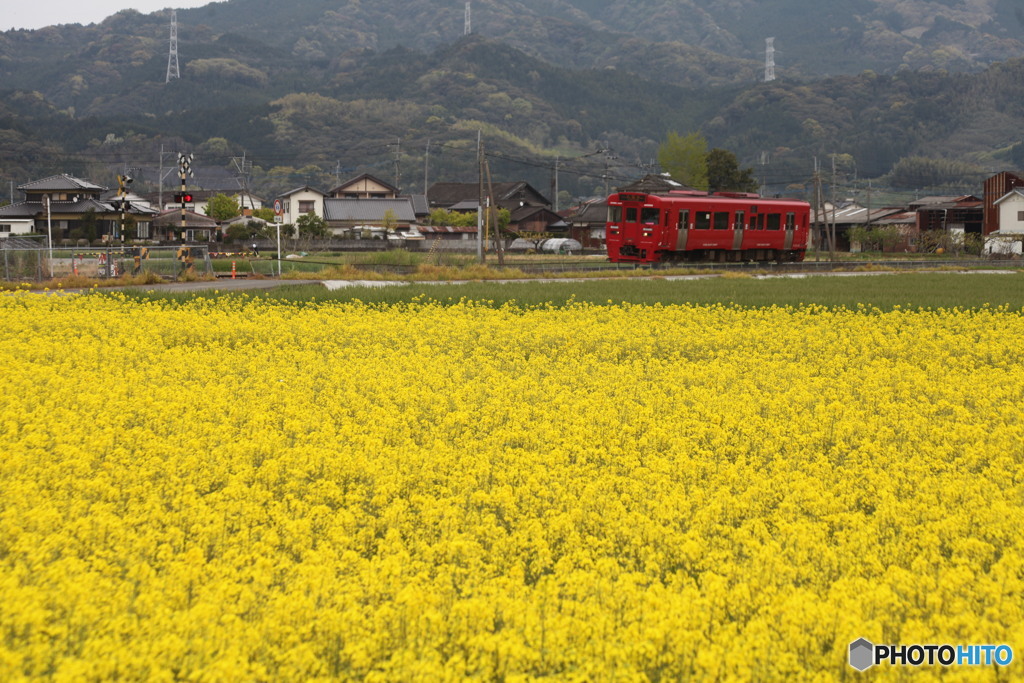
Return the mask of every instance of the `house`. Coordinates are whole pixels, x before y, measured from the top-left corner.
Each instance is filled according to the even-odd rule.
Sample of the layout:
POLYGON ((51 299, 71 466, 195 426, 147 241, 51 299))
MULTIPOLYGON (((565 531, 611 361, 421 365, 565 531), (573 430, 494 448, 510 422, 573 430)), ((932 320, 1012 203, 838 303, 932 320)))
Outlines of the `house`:
POLYGON ((982 234, 986 236, 1000 230, 1000 209, 996 206, 996 202, 1006 197, 1013 189, 1024 187, 1024 178, 1010 172, 1002 172, 985 180, 983 188, 983 221, 982 234))
POLYGON ((391 199, 398 197, 399 189, 369 174, 364 173, 356 178, 349 180, 335 188, 328 193, 331 198, 366 199, 372 198, 391 199))
MULTIPOLYGON (((11 235, 35 233, 51 236, 54 241, 78 237, 90 239, 115 237, 120 234, 122 214, 113 204, 115 197, 104 199, 107 188, 66 174, 62 174, 30 182, 17 188, 25 194, 25 200, 0 208, 0 235, 11 235)), ((132 203, 130 194, 130 207, 126 214, 133 218, 137 238, 150 239, 150 221, 158 213, 145 202, 132 203)))
POLYGON ((829 226, 834 224, 835 251, 859 252, 865 249, 873 250, 873 247, 863 244, 854 231, 858 228, 870 228, 877 229, 892 228, 892 238, 887 237, 881 250, 902 252, 910 249, 916 234, 917 214, 900 207, 892 207, 869 209, 853 201, 836 202, 835 204, 826 201, 818 212, 813 206, 810 222, 812 227, 810 238, 812 244, 819 245, 822 250, 829 249, 828 238, 829 226), (819 226, 816 235, 814 225, 819 226))
MULTIPOLYGON (((191 201, 186 203, 185 209, 206 215, 211 199, 218 195, 225 195, 233 198, 241 210, 243 214, 251 215, 252 211, 264 207, 264 201, 261 197, 248 193, 227 192, 220 190, 188 190, 187 193, 192 197, 191 201)), ((180 202, 173 201, 161 203, 161 195, 149 194, 148 202, 155 202, 158 206, 162 206, 162 211, 179 210, 183 207, 180 202)), ((174 192, 173 195, 177 195, 181 192, 174 192)), ((167 192, 161 194, 167 196, 167 192)))
POLYGON ((345 235, 358 228, 367 227, 390 227, 397 231, 406 230, 416 225, 416 216, 410 199, 352 198, 326 198, 324 202, 324 218, 330 230, 336 235, 345 235))
POLYGON ((985 254, 1011 255, 1021 256, 1024 251, 1024 186, 1015 186, 1008 193, 994 202, 994 206, 998 213, 998 223, 999 229, 986 235, 985 254))
POLYGON ((676 181, 672 180, 670 176, 666 174, 648 174, 638 180, 621 187, 617 188, 616 192, 629 192, 649 194, 667 194, 673 191, 688 191, 706 194, 699 190, 684 185, 676 181))
POLYGON ((606 224, 607 220, 607 198, 602 198, 585 202, 569 212, 567 220, 570 226, 570 236, 577 241, 586 249, 605 249, 606 224))
POLYGON ((311 213, 321 217, 325 217, 324 204, 327 194, 315 188, 306 186, 292 190, 276 198, 281 202, 283 211, 283 222, 287 224, 294 224, 300 216, 311 213))
MULTIPOLYGON (((471 205, 474 212, 479 201, 480 187, 478 183, 462 183, 442 182, 431 185, 426 196, 430 209, 439 208, 459 211, 467 209, 471 205)), ((494 205, 511 211, 522 206, 538 206, 550 208, 552 202, 525 181, 494 183, 490 186, 494 196, 494 205)))
POLYGON ((186 209, 183 226, 182 210, 178 209, 164 212, 152 220, 152 228, 155 238, 164 241, 209 242, 214 240, 220 231, 217 222, 209 217, 186 209))
POLYGON ((941 231, 956 234, 981 234, 983 223, 983 201, 972 195, 960 195, 958 196, 949 196, 927 197, 916 200, 909 205, 910 210, 917 213, 917 232, 941 231))
POLYGON ((569 226, 560 216, 549 209, 542 206, 522 206, 514 209, 510 212, 510 222, 508 228, 511 232, 522 233, 539 233, 562 236, 568 233, 569 226))

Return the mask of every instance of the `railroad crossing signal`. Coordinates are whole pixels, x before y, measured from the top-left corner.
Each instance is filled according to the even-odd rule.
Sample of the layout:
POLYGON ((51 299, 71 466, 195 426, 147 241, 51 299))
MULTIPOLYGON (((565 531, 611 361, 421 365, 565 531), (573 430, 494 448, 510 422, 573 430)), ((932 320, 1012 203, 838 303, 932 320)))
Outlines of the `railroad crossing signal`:
POLYGON ((186 193, 175 193, 174 198, 176 203, 182 204, 193 203, 193 195, 190 193, 184 192, 186 193))
POLYGON ((193 154, 189 153, 190 154, 179 153, 178 159, 179 171, 179 175, 183 181, 186 177, 195 177, 191 169, 191 163, 193 159, 193 154))
POLYGON ((119 188, 119 194, 123 197, 127 192, 127 186, 133 182, 133 177, 126 175, 118 175, 117 177, 119 188))

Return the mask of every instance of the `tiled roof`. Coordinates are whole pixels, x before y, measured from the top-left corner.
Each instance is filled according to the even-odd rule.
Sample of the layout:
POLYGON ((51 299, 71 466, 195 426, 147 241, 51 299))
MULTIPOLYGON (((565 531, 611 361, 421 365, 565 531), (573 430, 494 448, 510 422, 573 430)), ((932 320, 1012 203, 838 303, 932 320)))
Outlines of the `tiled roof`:
POLYGON ((414 212, 417 216, 430 214, 430 209, 427 200, 426 195, 420 194, 413 194, 411 195, 405 195, 398 197, 401 199, 409 199, 412 203, 414 212))
POLYGON ((5 218, 11 219, 20 218, 35 218, 43 208, 40 202, 20 202, 0 207, 0 219, 5 218))
POLYGON ((475 234, 477 230, 476 226, 471 227, 455 226, 419 226, 418 231, 424 235, 443 234, 475 234))
POLYGON ((394 219, 403 222, 415 222, 416 217, 409 199, 381 199, 377 198, 365 199, 361 198, 339 199, 327 198, 325 202, 325 220, 330 221, 354 221, 372 223, 379 223, 385 219, 385 214, 390 210, 394 219))
POLYGON ((315 193, 325 197, 327 193, 307 185, 307 186, 300 187, 279 195, 280 198, 288 197, 298 193, 307 191, 315 193))
POLYGON ((71 191, 102 192, 107 190, 107 188, 76 178, 66 174, 61 174, 38 180, 32 181, 21 186, 17 189, 28 192, 71 191))
MULTIPOLYGON (((430 187, 428 193, 429 203, 433 206, 445 206, 450 207, 461 202, 472 201, 478 201, 479 193, 479 183, 470 183, 439 182, 430 187)), ((543 195, 525 181, 497 182, 491 185, 496 203, 503 203, 511 202, 521 196, 532 204, 549 203, 543 195)))

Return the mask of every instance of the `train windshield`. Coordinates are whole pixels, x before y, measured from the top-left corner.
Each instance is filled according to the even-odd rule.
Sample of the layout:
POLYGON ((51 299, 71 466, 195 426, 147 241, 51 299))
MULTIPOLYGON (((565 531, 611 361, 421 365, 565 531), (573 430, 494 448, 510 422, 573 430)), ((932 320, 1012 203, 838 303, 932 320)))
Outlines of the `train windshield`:
POLYGON ((608 213, 607 222, 612 223, 617 223, 621 222, 622 218, 622 206, 608 206, 608 213))
POLYGON ((660 223, 660 210, 656 208, 643 208, 641 212, 641 223, 656 225, 660 223))

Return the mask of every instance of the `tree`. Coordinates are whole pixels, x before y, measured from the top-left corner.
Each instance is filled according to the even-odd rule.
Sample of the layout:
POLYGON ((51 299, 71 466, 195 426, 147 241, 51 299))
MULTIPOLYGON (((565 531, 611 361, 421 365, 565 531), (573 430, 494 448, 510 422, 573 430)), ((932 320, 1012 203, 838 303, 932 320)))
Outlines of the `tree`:
POLYGON ((254 218, 258 218, 270 223, 275 223, 275 211, 271 208, 261 208, 253 210, 252 215, 254 218))
POLYGON ((86 239, 91 242, 97 239, 99 232, 99 222, 95 210, 90 207, 81 217, 78 228, 70 232, 69 236, 74 239, 86 239))
POLYGON ((296 222, 299 237, 308 238, 320 238, 329 236, 330 232, 325 220, 313 213, 307 213, 299 217, 296 222))
POLYGON ((744 192, 754 193, 758 191, 759 187, 752 168, 740 169, 737 158, 731 151, 716 148, 709 151, 706 158, 708 182, 708 189, 713 192, 721 191, 744 192))
POLYGON ((213 196, 209 201, 205 211, 208 216, 219 222, 228 220, 240 215, 240 208, 237 201, 232 197, 220 193, 213 196))
POLYGON ((260 239, 267 238, 272 236, 269 231, 267 225, 254 220, 249 220, 244 222, 235 222, 227 228, 225 235, 225 241, 229 243, 236 242, 243 242, 253 239, 260 239))
POLYGON ((674 132, 670 132, 665 142, 658 149, 658 161, 663 171, 669 174, 672 179, 685 185, 698 189, 708 189, 707 141, 697 133, 692 133, 686 136, 681 136, 674 132))
POLYGON ((455 212, 442 208, 436 208, 431 211, 429 218, 429 225, 436 226, 471 227, 476 227, 477 219, 476 213, 467 213, 455 212))

